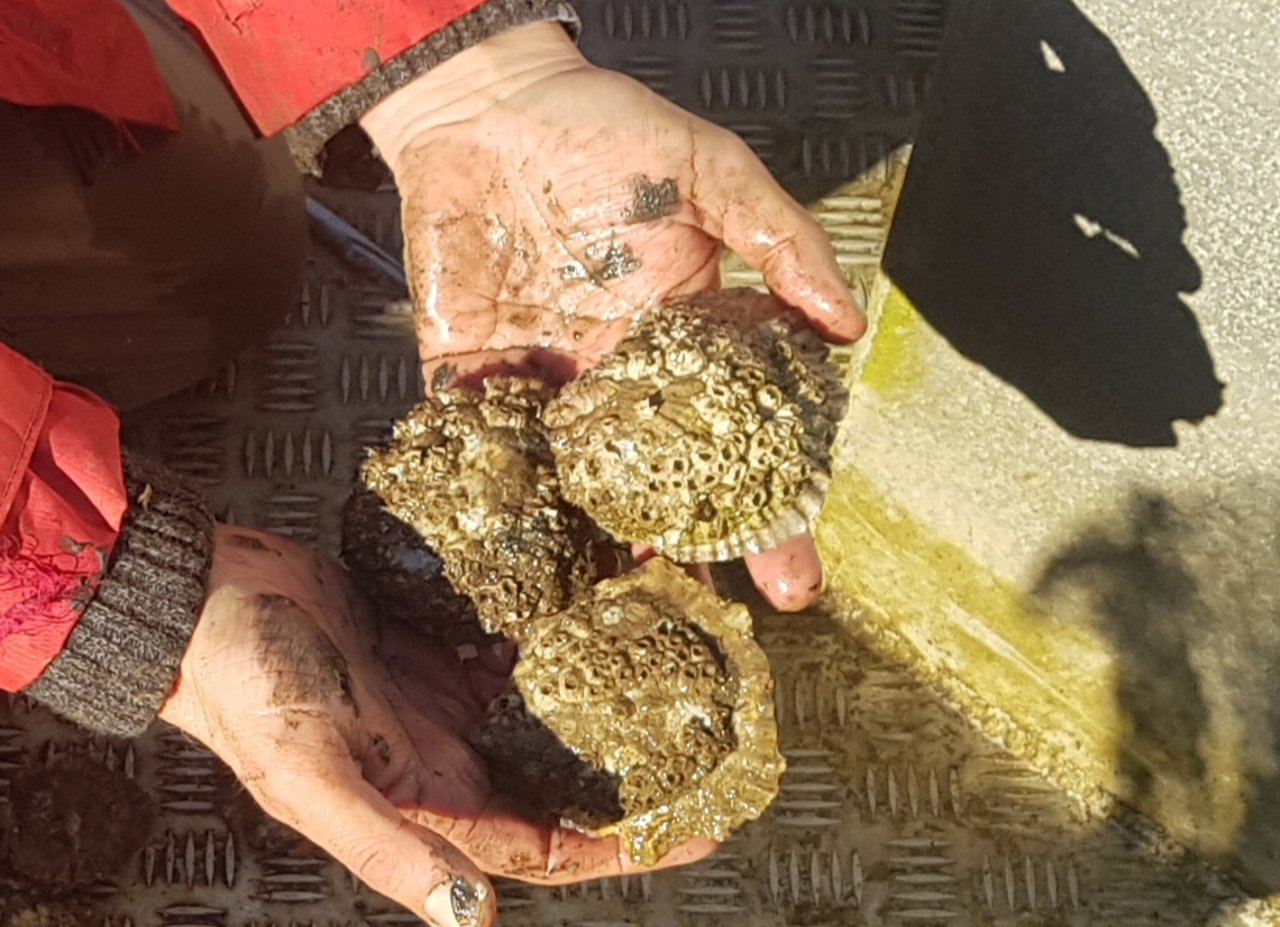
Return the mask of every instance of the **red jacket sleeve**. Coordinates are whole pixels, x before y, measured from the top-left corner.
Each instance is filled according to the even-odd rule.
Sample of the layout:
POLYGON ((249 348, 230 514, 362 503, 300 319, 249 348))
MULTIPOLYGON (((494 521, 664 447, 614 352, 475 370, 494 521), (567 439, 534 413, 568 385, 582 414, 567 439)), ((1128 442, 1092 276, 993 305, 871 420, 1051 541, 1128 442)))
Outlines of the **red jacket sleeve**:
POLYGON ((291 124, 325 100, 365 77, 382 63, 397 56, 432 33, 481 4, 483 0, 235 0, 170 0, 170 5, 196 27, 222 67, 240 99, 262 133, 270 135, 291 124))
POLYGON ((71 105, 96 111, 116 123, 134 123, 176 129, 178 124, 172 101, 152 57, 144 34, 117 0, 0 0, 0 99, 27 106, 71 105))
POLYGON ((78 387, 54 381, 48 373, 0 343, 0 690, 17 691, 36 679, 62 647, 100 580, 121 527, 127 504, 122 471, 118 416, 104 400, 78 387))

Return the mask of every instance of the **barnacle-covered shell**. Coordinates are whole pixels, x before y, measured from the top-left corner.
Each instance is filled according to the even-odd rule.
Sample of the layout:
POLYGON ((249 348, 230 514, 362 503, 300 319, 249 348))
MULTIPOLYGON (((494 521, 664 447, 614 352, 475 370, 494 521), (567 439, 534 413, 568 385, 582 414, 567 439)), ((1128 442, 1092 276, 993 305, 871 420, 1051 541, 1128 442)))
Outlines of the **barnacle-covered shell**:
POLYGON ((708 293, 643 314, 611 355, 564 387, 544 412, 564 494, 619 540, 643 543, 680 562, 722 561, 769 548, 813 526, 829 483, 831 445, 849 399, 838 368, 829 358, 826 346, 799 313, 766 294, 743 289, 708 293))
POLYGON ((380 499, 368 488, 358 487, 345 504, 342 512, 341 557, 359 591, 384 616, 405 621, 436 636, 449 647, 485 643, 489 637, 482 629, 471 600, 457 592, 444 574, 442 561, 413 528, 385 510, 380 499))
POLYGON ((415 529, 444 562, 444 573, 458 591, 471 598, 487 631, 517 635, 523 623, 563 609, 594 580, 593 545, 596 530, 581 511, 563 499, 540 417, 549 389, 533 381, 491 377, 481 390, 460 387, 435 393, 396 423, 390 445, 371 451, 361 470, 362 482, 379 496, 388 511, 415 529))
POLYGON ((514 810, 535 817, 549 814, 581 830, 589 831, 616 823, 625 816, 620 799, 620 778, 580 756, 530 710, 513 683, 510 689, 489 705, 486 715, 476 727, 466 732, 466 740, 486 763, 491 787, 508 801, 514 810))
POLYGON ((587 820, 583 829, 598 835, 617 834, 633 861, 650 866, 677 845, 696 836, 724 840, 734 828, 760 815, 775 797, 785 762, 778 751, 769 662, 752 637, 750 616, 744 605, 727 603, 672 564, 656 558, 628 575, 602 581, 563 612, 531 624, 514 673, 514 685, 527 711, 594 770, 616 778, 621 819, 603 825, 587 820))

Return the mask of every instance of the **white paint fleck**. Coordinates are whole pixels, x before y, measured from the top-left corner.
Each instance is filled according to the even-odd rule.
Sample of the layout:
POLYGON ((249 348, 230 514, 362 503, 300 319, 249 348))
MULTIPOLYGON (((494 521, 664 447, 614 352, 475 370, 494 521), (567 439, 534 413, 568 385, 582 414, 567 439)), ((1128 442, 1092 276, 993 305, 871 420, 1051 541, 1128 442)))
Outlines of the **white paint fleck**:
POLYGON ((1086 238, 1093 238, 1100 235, 1119 249, 1135 259, 1141 258, 1140 252, 1136 246, 1126 238, 1106 228, 1099 223, 1079 213, 1074 213, 1073 219, 1077 227, 1086 238))
POLYGON ((1052 46, 1046 40, 1041 40, 1040 49, 1046 66, 1049 71, 1057 73, 1065 73, 1067 69, 1060 57, 1052 46))

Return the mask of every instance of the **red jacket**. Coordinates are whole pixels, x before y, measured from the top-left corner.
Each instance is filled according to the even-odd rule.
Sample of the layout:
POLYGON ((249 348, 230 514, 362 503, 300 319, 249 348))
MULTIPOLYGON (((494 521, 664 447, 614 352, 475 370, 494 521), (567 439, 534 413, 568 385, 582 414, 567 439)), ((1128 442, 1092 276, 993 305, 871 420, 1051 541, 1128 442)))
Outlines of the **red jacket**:
MULTIPOLYGON (((116 413, 106 402, 79 388, 62 383, 0 343, 0 690, 17 691, 36 679, 64 645, 82 607, 95 590, 119 532, 126 507, 116 413)), ((482 1, 466 0, 171 0, 171 6, 195 26, 262 133, 271 135, 482 1)), ((124 126, 138 124, 177 128, 172 104, 140 31, 116 0, 0 0, 0 99, 31 106, 65 104, 94 110, 124 126)))

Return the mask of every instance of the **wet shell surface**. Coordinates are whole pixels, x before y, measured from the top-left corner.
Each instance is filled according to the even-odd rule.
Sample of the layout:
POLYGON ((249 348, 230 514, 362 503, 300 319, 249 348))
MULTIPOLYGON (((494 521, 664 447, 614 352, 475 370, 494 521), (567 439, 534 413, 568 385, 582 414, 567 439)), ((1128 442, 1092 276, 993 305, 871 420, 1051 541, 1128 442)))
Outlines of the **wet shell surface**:
POLYGON ((371 451, 361 469, 362 483, 378 495, 387 511, 417 531, 443 561, 445 575, 457 591, 471 598, 487 631, 518 637, 521 625, 537 617, 558 612, 587 589, 596 576, 592 553, 597 530, 580 510, 563 499, 540 416, 550 394, 547 387, 526 379, 490 378, 482 390, 459 388, 441 391, 421 403, 395 425, 391 444, 371 451))
POLYGON ((830 449, 849 400, 838 366, 830 360, 827 347, 800 314, 766 294, 742 289, 705 293, 643 314, 611 355, 564 387, 543 411, 564 495, 617 539, 646 544, 677 562, 723 561, 770 548, 812 527, 820 510, 830 478, 830 449))
POLYGON ((696 836, 724 840, 734 828, 761 815, 775 796, 785 763, 778 750, 768 660, 751 635, 751 618, 745 606, 725 602, 670 563, 657 558, 623 577, 602 581, 565 611, 533 624, 514 674, 514 684, 528 711, 592 768, 616 779, 620 820, 588 823, 583 829, 598 835, 617 834, 632 860, 651 866, 677 845, 696 836))

